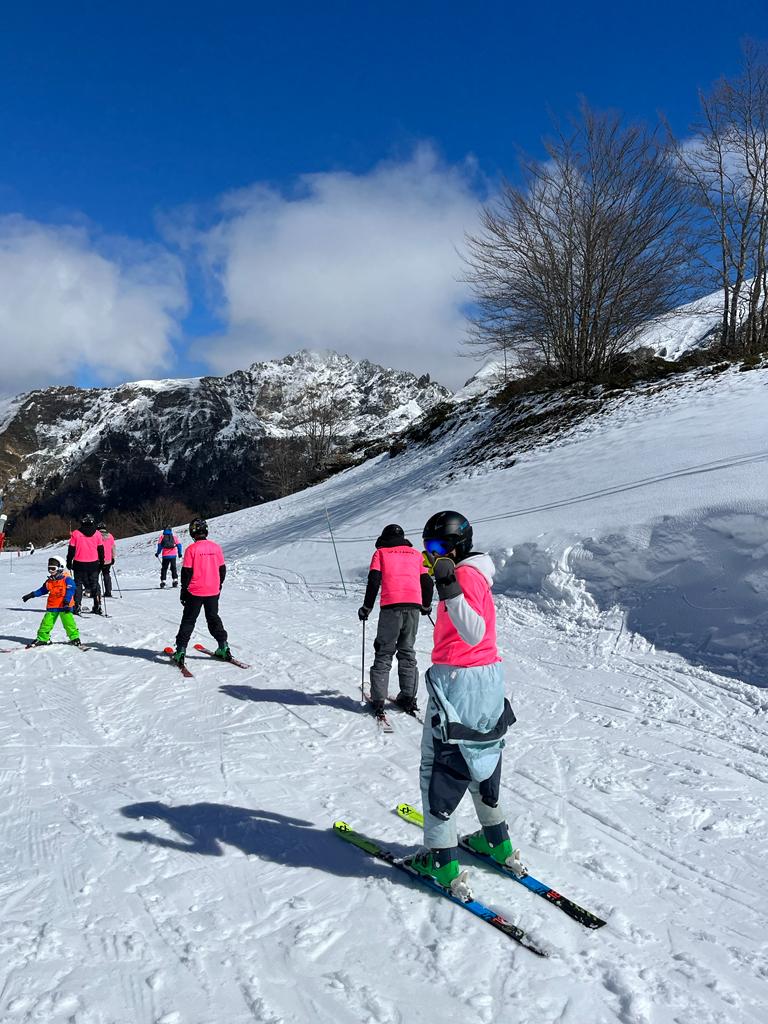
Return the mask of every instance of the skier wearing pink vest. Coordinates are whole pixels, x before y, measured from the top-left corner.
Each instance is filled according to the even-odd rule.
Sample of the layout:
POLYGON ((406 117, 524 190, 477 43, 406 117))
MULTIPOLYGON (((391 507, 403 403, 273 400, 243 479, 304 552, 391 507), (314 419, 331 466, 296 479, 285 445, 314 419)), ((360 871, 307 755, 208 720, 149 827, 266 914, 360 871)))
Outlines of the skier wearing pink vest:
POLYGON ((111 573, 115 560, 115 538, 107 528, 104 522, 100 522, 98 528, 99 532, 101 533, 104 550, 104 564, 102 570, 102 577, 104 589, 104 596, 108 598, 112 598, 112 582, 111 573))
POLYGON ((104 552, 103 539, 97 529, 94 517, 87 513, 81 520, 80 528, 72 531, 66 559, 66 568, 73 571, 76 587, 73 614, 80 614, 83 594, 86 590, 93 599, 92 613, 102 615, 100 580, 100 573, 104 565, 104 552))
POLYGON ((407 862, 421 874, 429 876, 464 901, 472 897, 466 873, 460 866, 456 813, 465 793, 470 792, 481 828, 467 839, 471 848, 499 862, 519 877, 526 873, 519 851, 514 848, 500 797, 502 754, 507 730, 516 719, 505 693, 505 680, 497 644, 495 607, 492 592, 494 565, 489 555, 473 550, 473 529, 466 517, 451 509, 433 515, 422 530, 426 556, 432 566, 438 601, 432 661, 425 678, 428 699, 422 738, 420 776, 424 816, 424 850, 407 862))
POLYGON ((196 518, 190 523, 189 532, 193 542, 186 548, 181 573, 181 585, 180 600, 184 610, 176 639, 176 649, 172 657, 177 664, 183 667, 187 647, 200 612, 204 611, 208 629, 218 645, 213 655, 223 660, 232 660, 227 633, 219 614, 219 598, 226 575, 225 559, 220 545, 208 539, 208 524, 203 518, 196 518))
POLYGON ((383 716, 393 655, 397 654, 399 690, 396 702, 406 711, 415 715, 417 708, 418 669, 414 647, 420 616, 429 614, 433 592, 433 584, 420 552, 406 539, 402 527, 396 524, 386 525, 376 543, 376 549, 371 560, 363 606, 357 611, 360 621, 367 620, 381 588, 380 610, 374 647, 375 655, 370 671, 371 695, 370 705, 372 713, 378 717, 383 716))

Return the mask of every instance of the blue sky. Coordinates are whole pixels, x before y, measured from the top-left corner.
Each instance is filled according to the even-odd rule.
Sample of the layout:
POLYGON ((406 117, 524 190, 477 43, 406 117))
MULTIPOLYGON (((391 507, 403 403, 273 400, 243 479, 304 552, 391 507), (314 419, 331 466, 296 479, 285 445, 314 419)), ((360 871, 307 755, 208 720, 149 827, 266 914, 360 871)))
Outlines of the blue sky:
POLYGON ((697 89, 739 69, 739 39, 760 34, 768 16, 767 2, 635 4, 387 3, 192 3, 44 4, 4 11, 0 33, 0 249, 1 331, 17 331, 18 385, 71 379, 82 382, 215 371, 291 350, 303 343, 354 348, 387 362, 413 351, 413 337, 398 350, 399 318, 379 329, 355 309, 357 298, 382 322, 399 298, 419 322, 425 342, 422 367, 454 382, 473 368, 453 358, 462 295, 436 275, 425 287, 424 310, 403 277, 387 277, 392 261, 408 264, 410 278, 424 265, 456 278, 437 246, 460 247, 464 229, 472 229, 472 208, 502 174, 514 175, 518 149, 538 154, 551 112, 565 117, 584 94, 592 104, 650 120, 661 110, 680 134, 696 116, 697 89), (384 295, 366 298, 373 279, 355 272, 370 253, 356 244, 337 254, 356 224, 369 234, 384 295), (402 207, 410 246, 403 256, 394 228, 402 207), (70 325, 51 352, 41 338, 63 322, 70 325), (449 338, 453 369, 441 374, 438 355, 449 338), (29 358, 40 335, 40 359, 29 358))

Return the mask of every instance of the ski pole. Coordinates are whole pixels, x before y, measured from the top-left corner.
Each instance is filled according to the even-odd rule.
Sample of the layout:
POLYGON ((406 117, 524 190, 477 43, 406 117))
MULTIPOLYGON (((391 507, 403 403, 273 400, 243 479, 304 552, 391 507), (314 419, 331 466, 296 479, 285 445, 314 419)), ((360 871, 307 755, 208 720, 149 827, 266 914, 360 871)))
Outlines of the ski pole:
POLYGON ((365 703, 365 694, 364 690, 365 682, 365 636, 366 620, 362 619, 362 644, 361 667, 361 702, 365 703))
POLYGON ((121 599, 123 598, 122 591, 118 580, 116 571, 113 565, 111 567, 111 571, 116 584, 121 599))

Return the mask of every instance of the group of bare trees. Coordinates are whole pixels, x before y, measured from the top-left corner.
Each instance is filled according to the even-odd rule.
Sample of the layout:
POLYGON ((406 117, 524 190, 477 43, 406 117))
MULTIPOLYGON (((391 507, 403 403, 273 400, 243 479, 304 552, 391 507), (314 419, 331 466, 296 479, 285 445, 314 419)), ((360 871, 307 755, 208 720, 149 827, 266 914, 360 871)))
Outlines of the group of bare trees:
POLYGON ((736 79, 719 81, 708 94, 701 96, 702 118, 691 140, 682 145, 660 126, 654 132, 638 125, 625 125, 616 114, 597 114, 583 104, 578 119, 546 142, 547 161, 525 162, 521 184, 504 183, 497 201, 483 210, 481 231, 468 239, 468 279, 474 290, 475 308, 468 345, 499 358, 507 371, 542 372, 559 381, 595 381, 611 370, 648 324, 666 317, 691 294, 692 285, 714 279, 724 292, 721 346, 724 354, 744 355, 768 349, 768 61, 755 44, 745 45, 743 73, 736 79))
POLYGON ((279 496, 291 493, 318 480, 327 472, 337 452, 341 433, 350 413, 349 401, 339 388, 318 386, 307 390, 298 405, 286 418, 286 426, 292 431, 290 436, 269 439, 264 445, 264 462, 267 482, 272 490, 279 496))

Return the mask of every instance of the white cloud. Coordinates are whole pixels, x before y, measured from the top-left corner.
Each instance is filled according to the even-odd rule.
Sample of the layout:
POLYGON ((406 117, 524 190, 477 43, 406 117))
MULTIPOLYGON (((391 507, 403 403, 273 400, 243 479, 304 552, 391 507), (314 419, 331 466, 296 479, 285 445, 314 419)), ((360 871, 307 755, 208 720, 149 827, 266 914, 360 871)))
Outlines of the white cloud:
MULTIPOLYGON (((478 199, 472 187, 477 174, 471 162, 454 168, 443 165, 429 146, 421 146, 409 161, 381 163, 365 176, 342 172, 304 175, 288 196, 262 183, 224 197, 219 206, 217 222, 196 236, 205 266, 221 289, 226 332, 199 345, 198 352, 218 373, 302 348, 330 348, 401 368, 431 372, 436 379, 455 384, 469 376, 473 368, 456 355, 466 328, 461 306, 469 300, 468 286, 461 282, 464 233, 477 227, 478 199)), ((176 240, 190 245, 189 224, 174 227, 176 240)))
POLYGON ((0 393, 10 394, 32 386, 70 381, 85 369, 103 383, 142 376, 158 371, 172 372, 175 359, 170 341, 178 328, 175 316, 185 307, 186 297, 182 267, 177 259, 162 249, 116 240, 95 241, 85 228, 47 226, 18 216, 0 217, 0 393))

